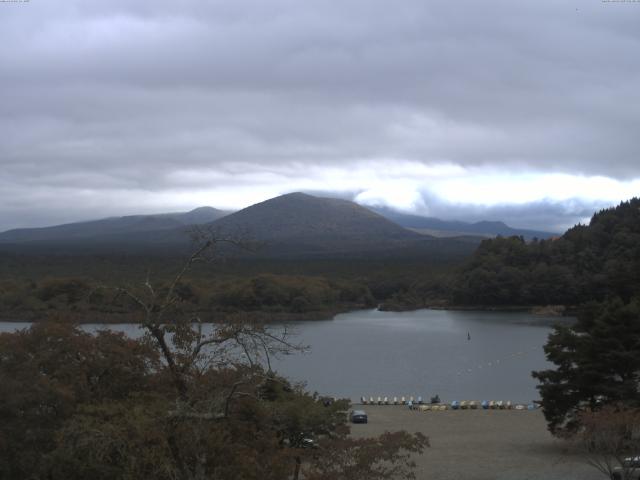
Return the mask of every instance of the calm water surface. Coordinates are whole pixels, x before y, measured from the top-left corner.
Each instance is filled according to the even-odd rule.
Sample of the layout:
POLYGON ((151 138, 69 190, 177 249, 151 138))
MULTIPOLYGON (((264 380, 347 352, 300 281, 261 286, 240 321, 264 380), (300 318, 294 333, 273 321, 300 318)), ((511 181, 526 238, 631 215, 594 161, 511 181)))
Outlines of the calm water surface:
MULTIPOLYGON (((309 353, 285 356, 274 361, 274 368, 294 381, 307 380, 308 388, 325 394, 356 399, 362 396, 420 396, 427 398, 438 393, 443 400, 464 399, 490 399, 526 402, 539 398, 530 371, 548 368, 542 348, 550 331, 547 318, 521 313, 465 312, 426 310, 410 312, 383 312, 371 310, 340 314, 332 320, 309 322, 293 322, 286 325, 296 333, 295 341, 312 347, 309 353)), ((107 326, 85 325, 86 329, 111 328, 136 336, 141 333, 137 325, 120 324, 107 326)), ((25 327, 24 323, 0 322, 0 331, 10 331, 25 327)))

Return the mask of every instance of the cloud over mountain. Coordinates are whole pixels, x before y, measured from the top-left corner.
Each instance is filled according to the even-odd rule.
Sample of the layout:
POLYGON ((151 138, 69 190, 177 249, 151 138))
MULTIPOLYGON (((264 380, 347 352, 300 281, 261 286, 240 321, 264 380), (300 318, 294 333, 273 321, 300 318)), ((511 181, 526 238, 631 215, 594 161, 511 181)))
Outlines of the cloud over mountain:
MULTIPOLYGON (((0 45, 1 138, 0 143, 0 228, 75 220, 116 213, 184 209, 207 203, 222 208, 239 208, 287 191, 326 189, 363 192, 365 198, 381 197, 398 207, 420 209, 421 191, 429 191, 449 205, 457 187, 461 192, 492 177, 509 204, 508 184, 537 179, 542 186, 535 196, 515 203, 616 202, 639 188, 640 168, 636 130, 640 115, 640 65, 632 54, 640 44, 640 8, 630 3, 467 1, 454 2, 409 0, 392 6, 383 0, 341 2, 273 0, 150 2, 72 0, 64 3, 29 2, 1 4, 0 26, 7 40, 0 45), (566 195, 558 195, 547 178, 563 173, 566 195), (581 179, 598 183, 601 177, 610 182, 602 188, 583 187, 581 179)), ((470 205, 498 205, 482 190, 470 205)))

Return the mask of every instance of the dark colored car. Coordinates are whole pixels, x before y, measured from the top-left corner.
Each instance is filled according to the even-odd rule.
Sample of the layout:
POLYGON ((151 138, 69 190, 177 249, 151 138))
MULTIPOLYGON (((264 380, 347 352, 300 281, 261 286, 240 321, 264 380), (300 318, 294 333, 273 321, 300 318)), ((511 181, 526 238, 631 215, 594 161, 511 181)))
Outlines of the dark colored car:
POLYGON ((368 418, 366 412, 362 410, 353 410, 350 414, 350 419, 352 423, 368 423, 368 418))
POLYGON ((312 449, 318 448, 318 445, 314 439, 310 437, 306 437, 302 439, 302 443, 301 444, 302 448, 314 448, 312 449))
POLYGON ((613 470, 611 479, 615 480, 636 480, 640 479, 640 456, 633 457, 628 457, 624 459, 621 466, 616 466, 613 470))

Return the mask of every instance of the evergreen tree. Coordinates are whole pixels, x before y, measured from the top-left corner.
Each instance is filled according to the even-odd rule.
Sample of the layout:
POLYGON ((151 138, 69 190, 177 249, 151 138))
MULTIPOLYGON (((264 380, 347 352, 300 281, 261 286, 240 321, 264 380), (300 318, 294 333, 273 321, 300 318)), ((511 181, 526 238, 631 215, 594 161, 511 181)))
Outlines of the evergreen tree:
POLYGON ((538 388, 541 394, 544 413, 552 433, 573 432, 579 424, 580 413, 586 410, 593 410, 604 404, 620 404, 630 407, 640 407, 640 299, 636 298, 626 305, 621 299, 617 298, 600 303, 588 303, 581 309, 576 325, 556 327, 545 347, 547 359, 556 365, 556 369, 533 372, 533 376, 541 382, 538 388))

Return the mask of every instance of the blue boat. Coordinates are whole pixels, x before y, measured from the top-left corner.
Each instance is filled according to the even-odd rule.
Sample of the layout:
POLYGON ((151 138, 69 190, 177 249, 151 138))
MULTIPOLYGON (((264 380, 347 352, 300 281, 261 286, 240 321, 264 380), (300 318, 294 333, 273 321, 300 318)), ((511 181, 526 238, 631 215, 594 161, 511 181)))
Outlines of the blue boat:
POLYGON ((455 400, 451 402, 451 408, 455 410, 459 409, 460 405, 460 402, 455 400))
POLYGON ((489 409, 489 401, 485 400, 484 399, 481 403, 482 409, 489 409))

